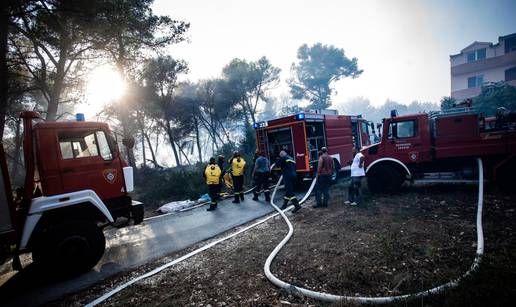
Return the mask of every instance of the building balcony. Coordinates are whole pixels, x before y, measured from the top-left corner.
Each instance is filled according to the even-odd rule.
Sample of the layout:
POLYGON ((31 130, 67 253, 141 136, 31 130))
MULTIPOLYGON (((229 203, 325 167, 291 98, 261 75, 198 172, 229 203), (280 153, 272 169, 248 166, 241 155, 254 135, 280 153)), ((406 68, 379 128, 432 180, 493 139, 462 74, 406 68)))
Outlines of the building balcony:
POLYGON ((510 52, 500 56, 492 57, 468 63, 461 64, 451 67, 451 75, 454 76, 472 73, 505 66, 516 65, 516 52, 510 52))
MULTIPOLYGON (((473 88, 469 88, 458 90, 451 92, 451 97, 459 101, 466 99, 471 98, 478 96, 481 92, 481 87, 475 87, 473 88)), ((506 81, 507 85, 508 84, 516 87, 516 80, 506 81)))

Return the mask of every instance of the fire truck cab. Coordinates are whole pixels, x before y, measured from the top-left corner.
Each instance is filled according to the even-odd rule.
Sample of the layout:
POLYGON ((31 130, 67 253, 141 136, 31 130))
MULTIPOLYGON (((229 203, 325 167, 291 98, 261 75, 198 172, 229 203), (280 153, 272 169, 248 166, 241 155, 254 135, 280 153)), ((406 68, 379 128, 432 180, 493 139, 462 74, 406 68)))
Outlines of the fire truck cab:
POLYGON ((263 153, 273 162, 278 158, 280 150, 285 150, 295 159, 297 171, 300 177, 311 177, 316 168, 321 147, 327 147, 330 155, 334 159, 337 171, 344 170, 349 170, 348 163, 352 158, 352 146, 359 148, 370 144, 369 129, 369 123, 359 116, 338 115, 336 111, 326 110, 326 114, 319 111, 305 112, 261 122, 255 124, 257 144, 257 150, 263 153))
POLYGON ((16 189, 16 193, 12 192, 3 149, 0 145, 1 182, 0 195, 0 263, 10 257, 14 259, 13 266, 20 268, 18 254, 32 252, 33 261, 47 267, 69 274, 81 273, 92 268, 102 257, 105 247, 105 240, 102 228, 115 222, 120 216, 130 219, 139 224, 143 218, 143 204, 132 200, 128 193, 133 190, 133 179, 132 168, 127 166, 120 155, 117 144, 107 124, 103 123, 79 121, 53 122, 41 122, 38 112, 22 112, 24 129, 23 140, 25 168, 25 182, 23 187, 16 189))
POLYGON ((395 111, 391 112, 391 117, 383 120, 383 130, 381 142, 361 149, 365 159, 366 173, 369 188, 374 192, 397 192, 405 180, 424 180, 443 181, 472 180, 476 178, 475 158, 482 157, 486 171, 485 177, 501 184, 510 184, 516 182, 516 117, 510 112, 487 118, 477 112, 470 107, 437 112, 397 116, 395 111))

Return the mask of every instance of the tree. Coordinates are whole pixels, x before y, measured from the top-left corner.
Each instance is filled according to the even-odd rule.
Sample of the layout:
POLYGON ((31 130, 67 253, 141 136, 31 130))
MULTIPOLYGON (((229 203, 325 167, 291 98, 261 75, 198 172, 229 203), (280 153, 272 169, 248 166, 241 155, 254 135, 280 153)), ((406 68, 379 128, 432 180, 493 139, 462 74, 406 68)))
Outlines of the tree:
POLYGON ((457 102, 455 98, 449 96, 445 96, 441 98, 440 102, 440 106, 441 110, 446 110, 452 108, 456 103, 457 102))
POLYGON ((229 90, 227 94, 228 99, 236 101, 239 104, 246 123, 249 125, 256 122, 256 115, 258 106, 260 101, 265 101, 267 92, 279 84, 279 75, 281 71, 279 68, 273 66, 265 56, 254 62, 249 62, 236 58, 232 60, 229 64, 224 67, 223 72, 223 77, 227 84, 229 90))
MULTIPOLYGON (((123 79, 128 81, 132 70, 142 61, 148 51, 158 52, 171 44, 182 42, 185 38, 185 34, 189 27, 189 23, 182 21, 174 20, 167 16, 158 16, 153 13, 151 7, 153 0, 127 0, 123 1, 111 0, 103 2, 97 6, 103 17, 99 21, 98 41, 100 46, 109 56, 116 66, 123 79)), ((131 117, 128 105, 127 97, 121 97, 118 106, 118 114, 123 130, 124 138, 131 138, 131 127, 135 124, 130 122, 131 117)), ((132 149, 127 149, 128 159, 131 166, 135 167, 135 159, 132 149)))
POLYGON ((177 166, 181 166, 181 162, 177 146, 180 136, 185 130, 181 125, 181 121, 177 118, 190 114, 190 110, 185 109, 185 103, 178 104, 175 95, 175 91, 178 84, 178 75, 189 72, 185 61, 176 60, 169 56, 163 56, 146 61, 142 74, 143 83, 150 89, 151 97, 148 97, 149 107, 153 116, 167 135, 174 155, 175 161, 177 166))
POLYGON ((297 55, 298 63, 293 63, 291 69, 293 76, 288 82, 291 94, 294 99, 308 99, 311 103, 310 108, 323 109, 328 108, 331 104, 331 96, 333 92, 332 84, 342 78, 348 77, 353 78, 358 78, 363 71, 358 68, 357 58, 350 59, 346 57, 343 49, 336 48, 332 45, 324 45, 319 42, 310 47, 306 44, 302 45, 298 50, 297 55))
POLYGON ((477 108, 479 112, 480 112, 488 116, 491 116, 496 114, 498 108, 503 107, 516 112, 516 87, 508 84, 504 82, 498 82, 496 83, 488 83, 482 86, 481 93, 477 97, 473 98, 473 106, 477 108))
POLYGON ((94 49, 95 43, 93 39, 97 26, 97 19, 96 4, 100 1, 87 1, 43 0, 41 1, 22 1, 16 8, 13 18, 10 23, 13 33, 10 39, 11 46, 16 52, 16 56, 19 60, 31 74, 35 84, 47 103, 46 114, 46 120, 56 120, 59 104, 63 102, 63 95, 67 89, 71 94, 78 87, 80 74, 84 66, 78 65, 85 55, 94 49))

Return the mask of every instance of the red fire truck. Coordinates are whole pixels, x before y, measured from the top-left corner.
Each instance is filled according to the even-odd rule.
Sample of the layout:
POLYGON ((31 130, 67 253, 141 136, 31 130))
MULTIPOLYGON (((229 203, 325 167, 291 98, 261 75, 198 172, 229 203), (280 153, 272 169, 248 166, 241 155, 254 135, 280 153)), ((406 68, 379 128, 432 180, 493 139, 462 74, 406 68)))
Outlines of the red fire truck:
POLYGON ((32 252, 33 261, 53 270, 71 274, 83 272, 92 268, 102 257, 105 247, 105 238, 101 228, 115 222, 119 217, 126 217, 139 224, 143 218, 143 205, 132 200, 128 193, 133 190, 132 168, 127 166, 121 157, 116 143, 107 124, 103 123, 79 121, 55 122, 42 122, 37 112, 24 112, 20 115, 23 119, 24 131, 23 140, 25 168, 25 182, 23 187, 16 190, 15 197, 11 189, 3 147, 0 146, 1 183, 0 196, 0 263, 13 256, 13 267, 20 269, 18 254, 32 252))
POLYGON ((256 130, 257 150, 267 155, 271 161, 275 162, 281 150, 285 150, 295 159, 297 171, 300 178, 312 176, 315 167, 318 160, 319 151, 323 147, 327 147, 329 153, 334 159, 337 171, 344 170, 349 170, 348 163, 352 158, 352 146, 359 148, 370 144, 369 129, 369 123, 360 116, 337 115, 337 111, 324 110, 325 114, 320 111, 313 111, 300 113, 267 121, 259 122, 253 126, 256 130))
POLYGON ((366 174, 369 188, 374 192, 396 192, 406 180, 425 180, 429 181, 456 180, 468 181, 476 178, 475 158, 480 156, 483 160, 487 179, 495 181, 503 185, 514 185, 516 181, 516 113, 501 111, 493 118, 486 118, 470 107, 456 108, 447 111, 397 116, 395 111, 391 112, 391 117, 383 120, 383 130, 381 142, 361 149, 365 157, 366 174))

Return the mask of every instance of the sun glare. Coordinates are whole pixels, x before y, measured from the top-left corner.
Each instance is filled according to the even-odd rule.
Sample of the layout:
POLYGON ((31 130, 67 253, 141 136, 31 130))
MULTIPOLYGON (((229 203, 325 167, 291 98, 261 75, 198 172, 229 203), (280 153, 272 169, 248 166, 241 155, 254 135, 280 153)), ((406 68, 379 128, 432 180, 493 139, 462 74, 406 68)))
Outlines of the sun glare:
POLYGON ((86 100, 87 104, 96 109, 101 109, 104 105, 116 100, 121 97, 125 90, 125 84, 120 75, 112 66, 101 66, 94 69, 90 74, 88 78, 86 92, 86 100))

